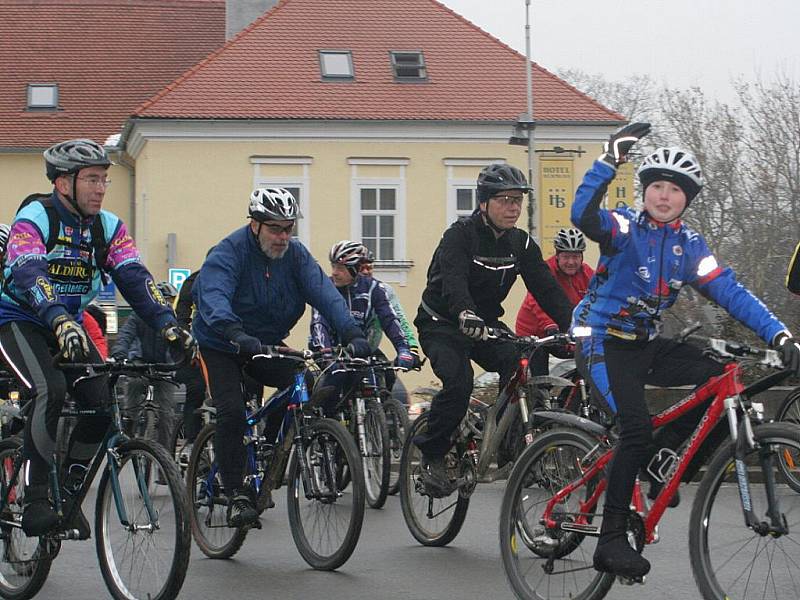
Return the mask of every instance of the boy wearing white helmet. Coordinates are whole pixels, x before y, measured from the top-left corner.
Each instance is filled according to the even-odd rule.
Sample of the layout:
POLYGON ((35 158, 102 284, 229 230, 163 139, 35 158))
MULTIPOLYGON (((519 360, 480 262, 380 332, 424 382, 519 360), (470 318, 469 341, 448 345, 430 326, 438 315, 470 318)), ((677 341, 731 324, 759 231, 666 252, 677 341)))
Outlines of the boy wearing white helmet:
MULTIPOLYGON (((679 218, 703 187, 702 171, 695 157, 687 150, 675 147, 658 149, 644 159, 637 173, 644 191, 643 211, 626 208, 607 210, 600 208, 603 196, 619 165, 625 162, 632 146, 651 131, 648 123, 633 123, 614 133, 577 190, 571 216, 574 224, 601 246, 601 257, 587 293, 573 313, 572 333, 576 338, 576 362, 597 398, 601 398, 618 421, 620 436, 610 470, 600 535, 594 557, 595 569, 637 579, 649 572, 650 564, 628 543, 627 530, 630 503, 636 476, 660 447, 677 450, 697 424, 706 407, 702 405, 653 434, 644 394, 644 385, 672 386, 701 384, 724 370, 720 364, 703 355, 698 347, 658 336, 661 313, 674 303, 681 288, 688 284, 719 304, 768 343, 780 348, 786 366, 800 372, 800 345, 781 322, 737 280, 732 270, 719 264, 701 235, 687 227, 679 218)), ((703 444, 698 459, 714 449, 728 429, 717 427, 703 444)), ((683 476, 687 481, 700 466, 697 458, 683 476)), ((654 498, 661 487, 659 483, 651 480, 650 497, 654 498)))

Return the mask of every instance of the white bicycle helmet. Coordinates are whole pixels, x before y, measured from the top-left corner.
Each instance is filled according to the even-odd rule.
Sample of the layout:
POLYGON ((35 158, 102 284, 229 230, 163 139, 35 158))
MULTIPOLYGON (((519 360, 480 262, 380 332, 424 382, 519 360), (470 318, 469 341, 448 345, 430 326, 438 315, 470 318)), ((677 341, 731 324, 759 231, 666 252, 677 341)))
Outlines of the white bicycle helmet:
POLYGON ((295 221, 299 216, 299 209, 297 201, 289 191, 283 188, 258 188, 250 194, 249 213, 249 217, 259 222, 274 220, 282 221, 285 220, 295 221))
POLYGON ((0 224, 0 254, 5 254, 9 238, 10 232, 10 226, 6 224, 0 224))
POLYGON ((637 174, 644 189, 655 181, 664 180, 673 182, 683 190, 687 199, 687 206, 691 201, 702 189, 704 182, 700 166, 694 155, 688 151, 678 147, 664 147, 657 150, 645 158, 638 169, 637 174))
POLYGON ((586 249, 586 243, 584 234, 578 229, 571 228, 569 229, 560 229, 557 233, 554 239, 554 245, 557 252, 584 252, 586 249))
POLYGON ((331 264, 337 264, 345 266, 352 275, 356 276, 359 266, 365 255, 365 247, 359 242, 348 240, 342 240, 331 247, 329 254, 329 259, 331 264))

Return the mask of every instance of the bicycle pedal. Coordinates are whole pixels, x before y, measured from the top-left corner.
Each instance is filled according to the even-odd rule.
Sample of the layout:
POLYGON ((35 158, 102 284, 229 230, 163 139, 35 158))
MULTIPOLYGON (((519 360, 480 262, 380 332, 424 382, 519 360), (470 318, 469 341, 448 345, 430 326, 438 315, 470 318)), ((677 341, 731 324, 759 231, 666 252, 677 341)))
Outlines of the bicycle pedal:
POLYGON ((632 577, 618 576, 618 580, 621 585, 631 586, 635 584, 639 584, 644 585, 646 581, 646 576, 636 577, 632 577))
POLYGON ((260 520, 256 520, 256 521, 242 528, 243 531, 247 531, 251 529, 262 529, 262 524, 260 520))

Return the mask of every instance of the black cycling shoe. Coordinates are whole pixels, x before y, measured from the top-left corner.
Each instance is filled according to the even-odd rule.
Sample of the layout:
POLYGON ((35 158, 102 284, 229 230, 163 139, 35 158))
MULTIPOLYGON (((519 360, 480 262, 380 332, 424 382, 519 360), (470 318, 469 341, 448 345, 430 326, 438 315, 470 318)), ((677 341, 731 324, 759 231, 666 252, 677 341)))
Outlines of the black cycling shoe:
POLYGON ((23 532, 29 537, 36 537, 41 536, 49 532, 58 524, 59 518, 50 503, 49 498, 49 487, 46 485, 33 485, 26 488, 25 493, 22 523, 23 532))
POLYGON ((423 454, 420 464, 421 472, 420 480, 424 484, 426 493, 435 498, 440 498, 448 496, 453 492, 455 488, 447 473, 444 457, 434 456, 428 456, 423 454))
POLYGON ((628 516, 624 514, 610 513, 604 511, 601 533, 593 558, 593 565, 596 570, 635 580, 643 578, 650 570, 650 563, 643 557, 630 545, 627 535, 627 528, 628 516))
POLYGON ((227 515, 228 526, 233 528, 252 527, 260 528, 260 522, 258 518, 258 513, 248 491, 242 490, 235 490, 233 494, 229 499, 227 515))

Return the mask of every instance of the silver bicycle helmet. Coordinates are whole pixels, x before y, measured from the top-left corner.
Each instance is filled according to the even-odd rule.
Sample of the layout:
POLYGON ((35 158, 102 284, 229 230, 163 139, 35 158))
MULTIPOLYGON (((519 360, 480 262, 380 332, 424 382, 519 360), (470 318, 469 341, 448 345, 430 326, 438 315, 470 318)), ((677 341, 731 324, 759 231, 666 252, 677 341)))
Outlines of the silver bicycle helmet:
POLYGON ((560 229, 557 233, 554 239, 554 245, 557 252, 584 252, 586 249, 586 242, 584 234, 579 230, 574 227, 569 229, 560 229))
POLYGON ((295 221, 299 216, 299 209, 297 201, 289 191, 283 188, 258 188, 251 193, 249 204, 249 217, 259 222, 263 222, 273 220, 281 221, 286 220, 295 221))
POLYGON ((10 232, 10 226, 6 224, 0 224, 0 254, 5 254, 9 238, 10 232))
POLYGON ((361 263, 365 254, 365 247, 359 242, 348 240, 342 240, 331 247, 329 254, 329 259, 331 264, 337 264, 345 266, 350 274, 355 277, 358 272, 358 267, 361 263))
POLYGON ((645 158, 638 169, 637 174, 644 189, 655 181, 664 180, 673 182, 683 190, 687 199, 687 206, 691 201, 702 189, 704 182, 700 166, 694 155, 688 151, 678 147, 662 147, 645 158))
POLYGON ((73 139, 58 143, 50 147, 43 153, 46 163, 46 173, 49 180, 53 183, 58 176, 75 174, 82 169, 94 166, 109 167, 113 164, 103 146, 89 139, 73 139))

